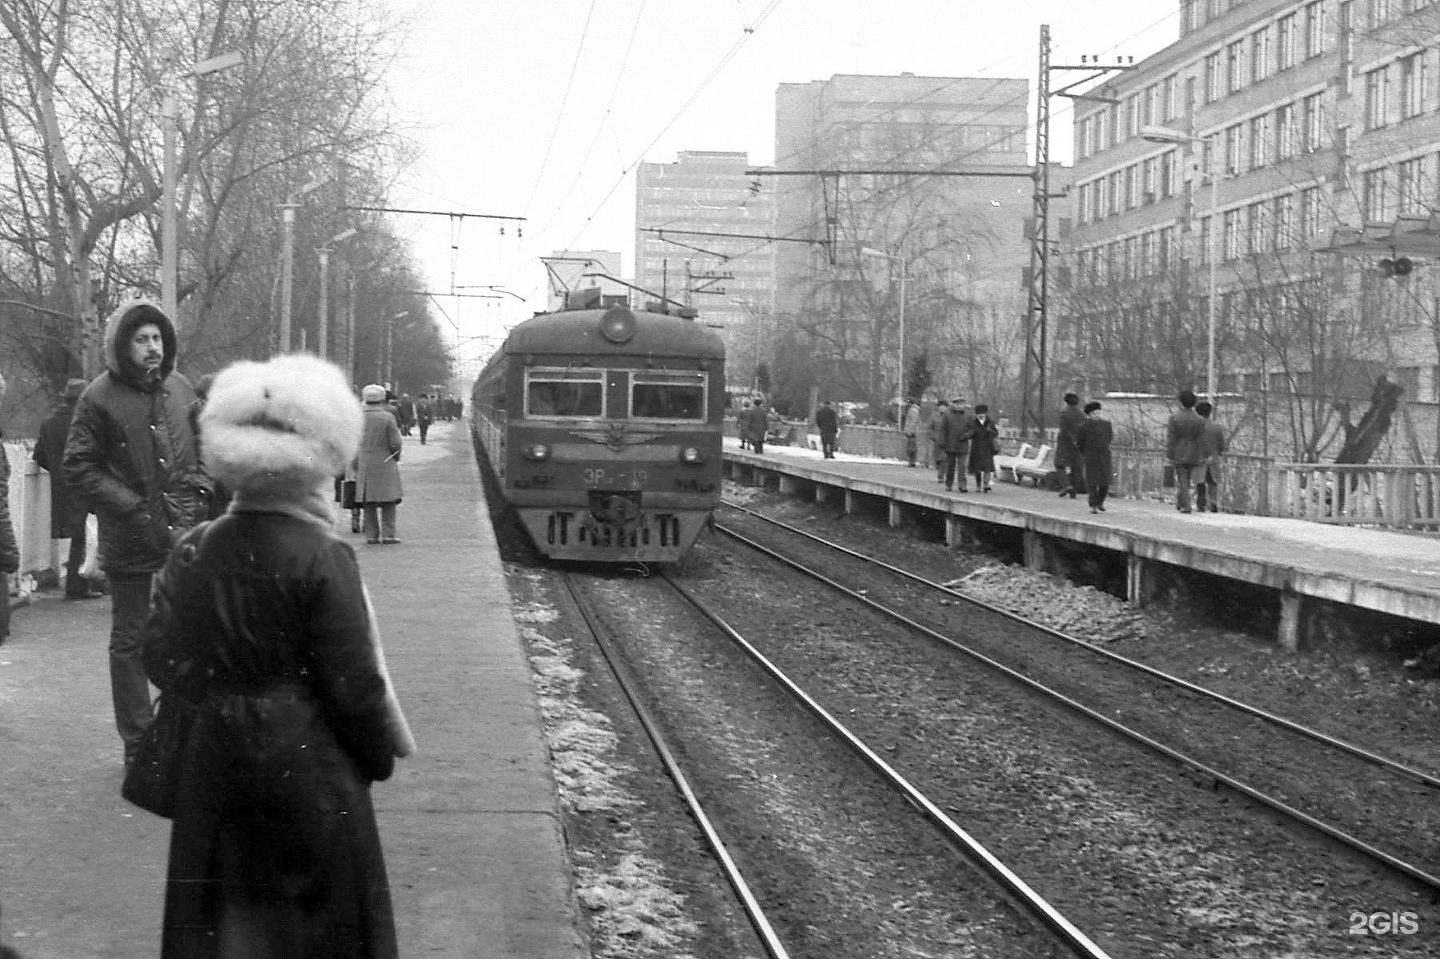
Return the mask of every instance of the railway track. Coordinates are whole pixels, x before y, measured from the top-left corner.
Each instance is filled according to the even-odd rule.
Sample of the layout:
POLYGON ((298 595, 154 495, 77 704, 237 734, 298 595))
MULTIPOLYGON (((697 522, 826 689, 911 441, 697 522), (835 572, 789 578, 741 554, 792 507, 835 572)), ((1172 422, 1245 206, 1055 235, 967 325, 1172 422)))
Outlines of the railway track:
POLYGON ((689 589, 664 577, 643 581, 592 578, 561 572, 566 589, 749 918, 758 942, 768 957, 808 954, 834 956, 946 954, 1104 956, 1109 955, 964 829, 948 812, 904 777, 689 589), (906 901, 903 923, 884 913, 877 921, 868 903, 906 901), (878 928, 884 941, 855 943, 856 928, 878 928), (875 774, 869 785, 858 784, 857 760, 875 774), (796 911, 796 903, 827 903, 819 912, 796 911), (965 856, 969 870, 941 847, 945 842, 965 856), (844 931, 828 935, 822 927, 838 920, 844 931), (1039 948, 1035 935, 1044 930, 1053 944, 1039 948), (679 619, 695 625, 678 633, 670 631, 679 619), (685 636, 679 650, 660 637, 685 636), (763 739, 777 728, 791 731, 770 742, 763 739), (842 807, 824 808, 832 796, 845 801, 842 807), (798 706, 808 715, 796 733, 798 706), (797 890, 802 881, 818 883, 818 889, 797 890), (830 745, 819 748, 812 737, 823 737, 830 745), (735 742, 749 744, 736 755, 735 742), (897 862, 885 857, 904 850, 897 862), (946 951, 931 954, 938 941, 946 951))
POLYGON ((814 580, 874 608, 951 649, 1000 672, 1079 715, 1228 788, 1434 894, 1440 889, 1440 780, 1426 772, 1038 624, 897 567, 733 504, 726 504, 785 536, 787 544, 764 544, 717 523, 718 531, 814 580), (893 595, 903 581, 931 599, 909 603, 904 614, 871 596, 893 595), (794 557, 796 543, 808 544, 807 557, 816 562, 815 548, 832 558, 823 572, 794 557), (1323 791, 1314 790, 1314 775, 1296 775, 1297 770, 1330 769, 1323 791), (962 604, 981 618, 955 616, 955 606, 935 606, 938 597, 962 604), (998 623, 1008 624, 1003 641, 984 634, 998 623), (864 582, 864 594, 852 587, 864 582))

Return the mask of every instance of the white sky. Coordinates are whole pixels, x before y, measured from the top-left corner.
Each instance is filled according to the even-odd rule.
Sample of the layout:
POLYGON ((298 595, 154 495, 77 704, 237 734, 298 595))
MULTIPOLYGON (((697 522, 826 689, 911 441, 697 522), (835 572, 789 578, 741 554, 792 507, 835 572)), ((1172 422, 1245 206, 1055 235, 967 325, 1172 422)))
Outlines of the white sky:
MULTIPOLYGON (((538 258, 561 249, 621 251, 626 275, 633 269, 634 169, 639 162, 672 162, 682 150, 744 151, 756 166, 773 163, 775 90, 779 84, 825 80, 836 74, 1027 78, 1033 124, 1040 24, 1050 25, 1052 65, 1078 64, 1082 55, 1146 57, 1176 40, 1179 0, 642 0, 389 0, 395 9, 413 18, 413 31, 390 77, 397 108, 423 146, 423 156, 393 189, 393 206, 525 217, 520 238, 513 222, 465 219, 453 255, 451 221, 439 217, 398 216, 395 226, 411 239, 433 290, 497 283, 526 300, 439 299, 438 305, 455 325, 441 324, 464 358, 489 350, 476 337, 497 336, 545 304, 546 277, 538 258)), ((1052 99, 1052 160, 1070 162, 1070 100, 1052 99)), ((1054 73, 1052 88, 1078 75, 1054 73)))

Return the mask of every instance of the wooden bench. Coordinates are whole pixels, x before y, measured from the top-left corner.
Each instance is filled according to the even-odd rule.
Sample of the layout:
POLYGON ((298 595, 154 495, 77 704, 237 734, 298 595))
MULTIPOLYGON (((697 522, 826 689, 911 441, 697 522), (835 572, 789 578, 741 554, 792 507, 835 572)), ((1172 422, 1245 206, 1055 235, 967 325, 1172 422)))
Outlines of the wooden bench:
POLYGON ((1037 487, 1045 483, 1049 475, 1055 468, 1053 461, 1053 448, 1048 445, 1041 445, 1034 458, 1019 462, 1013 466, 1012 471, 1016 482, 1020 483, 1027 478, 1037 487))
POLYGON ((1022 443, 1017 453, 1011 454, 998 454, 994 456, 995 471, 998 478, 1003 479, 1008 479, 1012 482, 1019 482, 1014 473, 1014 468, 1016 464, 1031 457, 1035 451, 1030 443, 1022 443))

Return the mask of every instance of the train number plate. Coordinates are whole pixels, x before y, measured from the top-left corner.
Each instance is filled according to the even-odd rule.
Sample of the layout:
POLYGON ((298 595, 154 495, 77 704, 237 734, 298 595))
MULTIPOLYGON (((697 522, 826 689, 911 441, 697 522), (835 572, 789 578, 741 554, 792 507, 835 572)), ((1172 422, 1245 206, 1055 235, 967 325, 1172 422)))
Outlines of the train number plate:
POLYGON ((643 469, 622 469, 590 468, 584 470, 584 480, 588 488, 597 489, 605 488, 642 489, 646 488, 648 477, 648 471, 643 469))

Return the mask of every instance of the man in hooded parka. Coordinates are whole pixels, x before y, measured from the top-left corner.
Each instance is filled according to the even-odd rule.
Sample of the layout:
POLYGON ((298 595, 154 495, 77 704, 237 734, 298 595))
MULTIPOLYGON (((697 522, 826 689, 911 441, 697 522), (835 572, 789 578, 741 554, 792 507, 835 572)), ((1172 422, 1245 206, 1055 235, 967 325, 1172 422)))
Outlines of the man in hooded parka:
POLYGON ((176 371, 177 337, 173 321, 152 301, 130 300, 108 318, 103 342, 106 370, 89 383, 77 401, 65 446, 64 473, 73 491, 98 518, 101 567, 106 574, 113 602, 109 650, 112 692, 117 727, 128 764, 153 716, 150 691, 141 659, 140 636, 150 609, 151 581, 181 534, 208 516, 212 485, 200 466, 190 412, 197 399, 191 382, 176 371))

